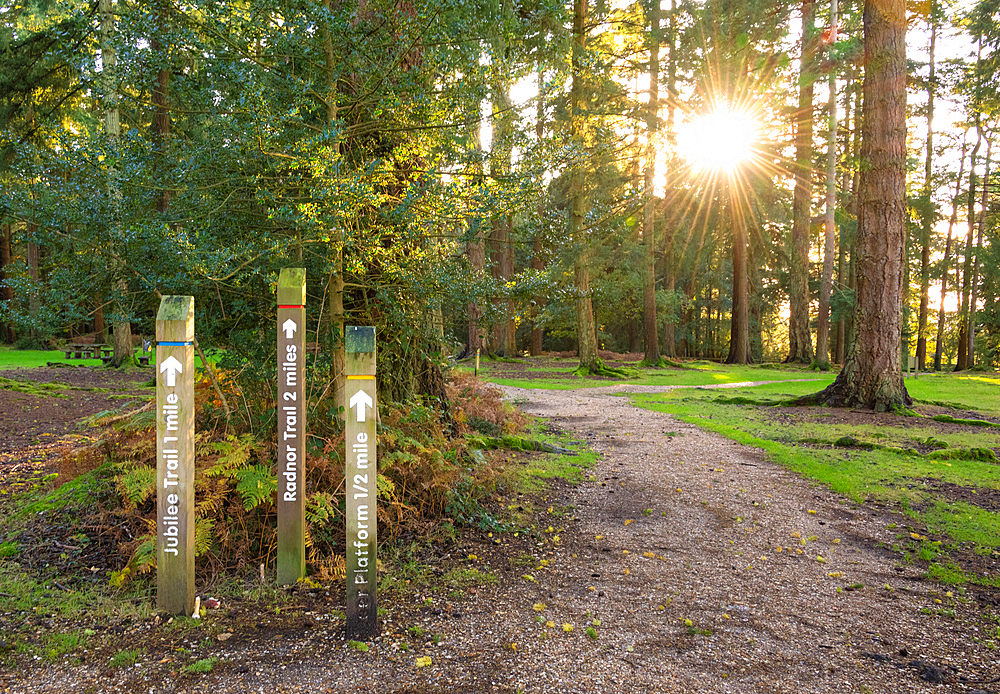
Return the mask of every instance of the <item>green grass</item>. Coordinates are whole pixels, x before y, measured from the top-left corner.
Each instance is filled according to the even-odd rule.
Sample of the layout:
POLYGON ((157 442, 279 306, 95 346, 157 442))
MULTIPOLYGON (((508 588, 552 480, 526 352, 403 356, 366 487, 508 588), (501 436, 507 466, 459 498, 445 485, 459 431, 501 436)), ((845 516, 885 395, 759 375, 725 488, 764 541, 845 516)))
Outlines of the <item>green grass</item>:
MULTIPOLYGON (((48 362, 58 363, 67 367, 86 366, 102 366, 103 362, 100 358, 82 359, 66 359, 63 351, 58 349, 48 350, 17 350, 9 345, 0 345, 0 371, 8 369, 45 367, 48 362)), ((213 366, 223 357, 223 350, 205 348, 206 357, 213 366)), ((151 363, 155 363, 155 345, 151 352, 151 363)), ((201 359, 196 355, 195 360, 197 366, 201 367, 201 359)))
POLYGON ((518 466, 510 466, 502 476, 501 483, 508 493, 536 494, 543 491, 551 480, 557 478, 564 479, 572 484, 576 484, 584 480, 587 471, 593 467, 598 455, 572 434, 564 432, 558 433, 549 433, 545 420, 535 419, 531 423, 524 438, 540 441, 577 451, 577 456, 549 453, 531 453, 528 463, 518 466))
POLYGON ((47 362, 56 362, 70 365, 101 366, 103 361, 99 358, 89 359, 74 359, 68 360, 64 358, 64 353, 60 350, 16 350, 10 345, 0 345, 0 370, 19 368, 32 368, 46 366, 47 362))
MULTIPOLYGON (((1000 549, 1000 514, 960 501, 949 501, 934 485, 938 483, 958 485, 971 491, 1000 489, 997 463, 955 453, 1000 448, 1000 433, 991 427, 949 432, 929 418, 899 417, 894 424, 849 424, 837 421, 835 411, 822 408, 768 407, 745 403, 785 400, 818 391, 824 384, 796 382, 726 390, 689 389, 631 396, 638 406, 668 413, 743 444, 763 449, 774 461, 820 483, 856 502, 878 502, 896 506, 905 514, 943 540, 934 543, 901 535, 908 556, 928 563, 928 575, 947 582, 989 582, 994 579, 965 576, 948 556, 960 544, 984 555, 1000 549), (849 438, 869 448, 836 446, 835 442, 849 438), (929 443, 942 449, 922 455, 917 451, 929 443)), ((915 399, 955 403, 965 409, 974 409, 983 417, 1000 417, 1000 378, 942 375, 907 380, 906 385, 915 399)))
POLYGON ((689 362, 682 368, 631 368, 639 377, 628 379, 596 379, 580 378, 572 375, 577 363, 571 360, 566 362, 567 366, 531 366, 527 368, 528 373, 555 373, 561 375, 548 378, 511 378, 503 375, 510 371, 501 364, 490 364, 480 369, 480 377, 495 383, 519 388, 563 390, 624 384, 631 386, 697 386, 749 382, 802 379, 816 380, 815 390, 832 381, 833 375, 814 372, 803 368, 792 368, 775 365, 749 366, 728 366, 712 362, 689 362))
POLYGON ((216 657, 208 657, 197 661, 184 667, 183 670, 188 673, 197 674, 204 674, 210 672, 213 668, 215 664, 219 659, 216 657))
POLYGON ((448 586, 464 589, 480 586, 497 584, 498 578, 495 574, 483 572, 473 568, 463 568, 459 567, 450 570, 443 575, 440 580, 444 584, 448 586))
POLYGON ((109 661, 108 667, 115 669, 134 666, 138 661, 142 654, 142 649, 139 649, 118 651, 109 661))
POLYGON ((917 404, 936 404, 963 410, 969 410, 1000 417, 1000 375, 985 374, 960 374, 922 375, 916 379, 908 378, 905 382, 908 391, 917 404))

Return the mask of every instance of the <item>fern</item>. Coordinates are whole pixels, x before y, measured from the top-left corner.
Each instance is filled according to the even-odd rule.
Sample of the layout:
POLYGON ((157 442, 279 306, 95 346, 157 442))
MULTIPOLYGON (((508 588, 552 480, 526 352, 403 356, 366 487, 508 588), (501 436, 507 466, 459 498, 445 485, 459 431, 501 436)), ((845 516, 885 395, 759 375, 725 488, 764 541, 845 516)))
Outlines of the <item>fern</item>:
POLYGON ((146 501, 156 490, 156 469, 144 466, 134 468, 118 476, 115 481, 118 490, 123 499, 128 502, 130 508, 134 508, 146 501))
POLYGON ((237 470, 232 474, 238 481, 236 489, 242 500, 246 510, 252 510, 265 501, 270 501, 277 488, 277 480, 271 473, 269 467, 262 465, 252 465, 245 468, 237 470))
POLYGON ((305 513, 307 523, 311 525, 321 525, 326 523, 336 516, 337 508, 335 499, 332 494, 323 492, 317 492, 311 498, 307 499, 305 513))
POLYGON ((208 477, 224 475, 231 475, 242 467, 250 458, 256 443, 253 435, 248 434, 237 437, 230 435, 223 441, 206 444, 205 448, 219 456, 212 466, 203 472, 208 477))
POLYGON ((194 549, 196 558, 210 551, 213 541, 213 532, 215 523, 214 519, 208 518, 196 518, 195 525, 194 549))
POLYGON ((396 499, 396 486, 393 481, 381 474, 378 474, 376 479, 377 491, 377 498, 386 500, 395 501, 396 499))
POLYGON ((120 571, 113 571, 109 578, 110 585, 115 588, 121 587, 135 576, 147 573, 156 567, 157 555, 156 535, 150 533, 141 539, 140 542, 126 566, 120 571))

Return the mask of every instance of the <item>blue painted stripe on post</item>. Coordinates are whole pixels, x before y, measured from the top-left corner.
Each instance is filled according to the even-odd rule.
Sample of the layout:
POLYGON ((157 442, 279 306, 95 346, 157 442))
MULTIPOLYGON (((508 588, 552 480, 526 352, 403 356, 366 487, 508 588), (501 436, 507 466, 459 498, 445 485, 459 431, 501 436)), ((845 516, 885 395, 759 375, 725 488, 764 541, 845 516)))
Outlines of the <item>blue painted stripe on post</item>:
POLYGON ((193 345, 193 342, 159 342, 158 345, 163 346, 189 346, 193 345))

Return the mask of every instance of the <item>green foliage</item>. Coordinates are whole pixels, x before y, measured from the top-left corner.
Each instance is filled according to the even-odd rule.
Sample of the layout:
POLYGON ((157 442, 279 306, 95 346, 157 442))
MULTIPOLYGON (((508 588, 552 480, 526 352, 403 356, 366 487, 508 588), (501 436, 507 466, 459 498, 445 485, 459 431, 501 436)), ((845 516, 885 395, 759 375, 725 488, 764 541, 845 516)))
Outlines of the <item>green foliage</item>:
POLYGON ((118 669, 133 666, 138 662, 143 653, 142 649, 127 650, 119 651, 109 660, 108 667, 114 669, 118 669))
POLYGON ((216 657, 210 657, 198 660, 188 665, 184 666, 183 671, 194 674, 205 674, 211 672, 215 665, 220 660, 216 657))
POLYGON ((126 501, 133 507, 139 506, 156 493, 156 472, 155 468, 142 466, 134 468, 118 475, 115 479, 118 490, 122 497, 126 501))
POLYGON ((277 488, 277 480, 271 473, 269 466, 259 465, 253 465, 233 471, 233 476, 237 481, 236 490, 242 500, 246 510, 252 510, 262 503, 270 501, 277 488))
POLYGON ((203 474, 208 477, 224 476, 233 474, 244 466, 251 457, 257 444, 252 434, 245 434, 238 437, 233 435, 227 435, 224 440, 208 443, 205 452, 211 451, 218 456, 210 467, 204 469, 203 474))
POLYGON ((136 576, 148 573, 156 568, 157 556, 156 535, 151 533, 142 538, 124 569, 112 571, 109 577, 109 584, 114 588, 120 588, 136 576))

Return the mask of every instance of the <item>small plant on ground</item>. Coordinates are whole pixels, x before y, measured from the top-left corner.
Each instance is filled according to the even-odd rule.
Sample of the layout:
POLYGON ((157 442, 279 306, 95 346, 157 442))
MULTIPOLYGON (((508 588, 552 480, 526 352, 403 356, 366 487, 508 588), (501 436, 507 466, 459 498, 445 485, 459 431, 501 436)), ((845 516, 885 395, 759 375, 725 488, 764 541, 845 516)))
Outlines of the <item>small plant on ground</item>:
POLYGON ((183 668, 185 672, 195 674, 204 674, 210 672, 213 668, 218 659, 217 657, 210 657, 201 659, 183 668))
POLYGON ((124 650, 117 653, 109 660, 109 667, 115 669, 133 666, 137 663, 142 653, 141 649, 136 649, 132 650, 124 650))

